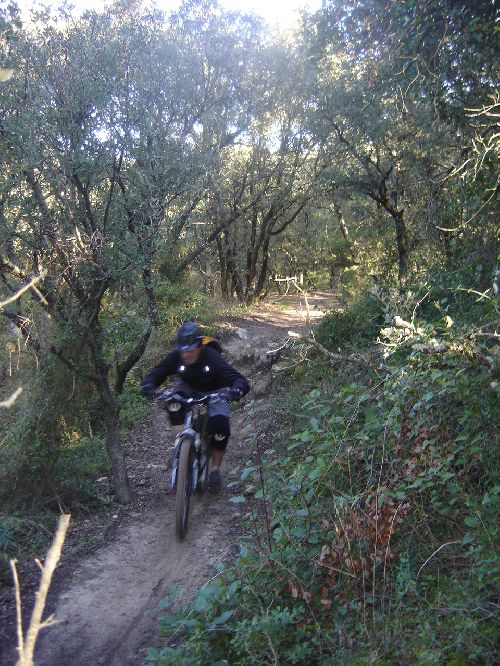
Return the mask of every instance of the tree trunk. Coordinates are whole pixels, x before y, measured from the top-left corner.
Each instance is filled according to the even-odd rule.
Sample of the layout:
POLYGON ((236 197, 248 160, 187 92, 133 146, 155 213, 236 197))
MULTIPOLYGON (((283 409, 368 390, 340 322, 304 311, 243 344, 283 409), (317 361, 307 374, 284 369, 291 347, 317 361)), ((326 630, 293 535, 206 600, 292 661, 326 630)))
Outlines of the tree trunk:
POLYGON ((113 482, 116 498, 120 503, 127 504, 131 502, 132 496, 122 446, 119 427, 119 418, 120 408, 116 400, 113 399, 112 404, 105 400, 104 409, 104 418, 106 429, 106 448, 112 465, 113 475, 113 482))
POLYGON ((407 281, 409 260, 408 237, 407 231, 404 219, 404 209, 398 209, 394 196, 389 196, 384 188, 376 192, 370 192, 369 195, 376 201, 390 214, 394 221, 396 234, 396 240, 398 256, 398 279, 400 287, 404 287, 407 281))
POLYGON ((408 241, 407 232, 403 217, 403 213, 400 211, 396 211, 391 213, 393 217, 395 225, 398 256, 398 279, 400 286, 404 287, 406 283, 408 275, 408 241))
POLYGON ((264 289, 268 272, 270 254, 269 252, 270 238, 266 238, 263 245, 262 252, 262 261, 260 269, 259 277, 256 284, 254 295, 254 300, 259 299, 264 289))
POLYGON ((329 285, 331 290, 335 289, 337 285, 338 277, 338 267, 333 264, 332 263, 329 267, 329 285))
POLYGON ((106 447, 112 466, 113 482, 116 499, 123 504, 130 503, 132 498, 122 446, 119 427, 120 406, 109 385, 109 364, 105 361, 100 342, 101 337, 98 324, 94 324, 89 335, 91 349, 96 372, 95 381, 102 399, 103 414, 106 431, 106 447))
POLYGON ((220 272, 220 288, 221 294, 224 300, 229 300, 228 278, 229 279, 225 256, 222 241, 219 235, 216 239, 216 243, 218 252, 220 272))
POLYGON ((349 233, 347 225, 344 218, 342 209, 339 203, 334 198, 332 202, 334 210, 339 226, 341 233, 349 249, 350 259, 351 257, 352 263, 356 261, 354 249, 349 237, 349 233))
POLYGON ((230 248, 229 243, 227 247, 226 257, 228 272, 231 276, 232 289, 236 296, 239 301, 243 303, 244 297, 243 287, 236 262, 237 253, 236 252, 236 245, 237 244, 233 243, 233 248, 230 248))

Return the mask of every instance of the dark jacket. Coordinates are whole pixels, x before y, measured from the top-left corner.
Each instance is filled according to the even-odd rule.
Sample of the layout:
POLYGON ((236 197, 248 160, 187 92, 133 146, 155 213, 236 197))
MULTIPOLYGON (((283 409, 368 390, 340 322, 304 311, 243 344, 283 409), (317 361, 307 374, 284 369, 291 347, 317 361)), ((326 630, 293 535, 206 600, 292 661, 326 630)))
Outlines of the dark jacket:
POLYGON ((195 391, 206 393, 226 387, 237 389, 244 395, 251 389, 245 377, 237 371, 214 349, 209 346, 202 346, 199 360, 191 365, 184 365, 179 351, 175 350, 170 353, 144 377, 141 390, 146 396, 160 386, 168 376, 176 375, 195 391))

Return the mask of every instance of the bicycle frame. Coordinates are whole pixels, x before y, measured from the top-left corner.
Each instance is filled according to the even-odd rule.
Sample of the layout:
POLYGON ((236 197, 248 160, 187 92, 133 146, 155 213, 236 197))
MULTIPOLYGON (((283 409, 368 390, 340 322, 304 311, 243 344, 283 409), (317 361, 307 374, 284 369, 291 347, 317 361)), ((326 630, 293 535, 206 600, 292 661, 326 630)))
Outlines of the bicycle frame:
POLYGON ((199 481, 207 464, 207 457, 202 461, 203 447, 207 415, 207 403, 188 405, 183 428, 176 436, 170 486, 172 492, 175 492, 177 485, 177 475, 180 451, 180 445, 184 437, 190 437, 195 445, 196 453, 192 471, 192 482, 193 490, 197 489, 199 481))
POLYGON ((186 414, 182 430, 176 435, 170 486, 170 491, 174 493, 177 487, 177 476, 181 443, 185 437, 189 437, 193 442, 195 447, 195 455, 191 477, 193 491, 198 489, 198 484, 208 463, 209 453, 203 451, 203 443, 205 436, 205 431, 208 407, 209 401, 221 400, 218 393, 207 394, 199 398, 193 397, 185 397, 173 392, 164 391, 159 396, 159 400, 167 403, 179 403, 186 407, 186 414), (207 454, 203 460, 203 453, 207 454))
POLYGON ((185 405, 186 413, 182 431, 176 436, 170 490, 176 497, 175 515, 176 533, 181 541, 185 536, 187 530, 189 514, 190 496, 197 491, 203 492, 207 485, 210 460, 210 451, 208 447, 204 449, 206 423, 209 403, 222 400, 219 393, 207 394, 199 398, 195 397, 187 398, 178 394, 165 391, 158 396, 160 400, 167 403, 185 405))

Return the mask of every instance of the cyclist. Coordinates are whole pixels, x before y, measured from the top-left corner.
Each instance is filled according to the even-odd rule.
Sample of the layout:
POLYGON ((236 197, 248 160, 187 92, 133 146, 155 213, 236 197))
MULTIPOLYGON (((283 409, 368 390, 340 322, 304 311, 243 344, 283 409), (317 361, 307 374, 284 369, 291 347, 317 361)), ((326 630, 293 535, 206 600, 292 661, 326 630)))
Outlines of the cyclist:
MULTIPOLYGON (((162 391, 158 387, 170 376, 177 375, 173 390, 187 397, 197 394, 206 394, 218 390, 224 402, 209 403, 207 429, 212 452, 212 467, 209 478, 209 489, 213 492, 218 492, 222 486, 221 467, 230 434, 230 411, 229 402, 240 400, 250 389, 247 379, 230 365, 213 346, 203 344, 203 334, 199 326, 193 322, 186 322, 178 329, 175 348, 156 366, 144 377, 141 388, 142 393, 150 398, 162 391)), ((180 405, 179 411, 168 411, 169 419, 175 435, 181 430, 184 422, 184 410, 180 405)))

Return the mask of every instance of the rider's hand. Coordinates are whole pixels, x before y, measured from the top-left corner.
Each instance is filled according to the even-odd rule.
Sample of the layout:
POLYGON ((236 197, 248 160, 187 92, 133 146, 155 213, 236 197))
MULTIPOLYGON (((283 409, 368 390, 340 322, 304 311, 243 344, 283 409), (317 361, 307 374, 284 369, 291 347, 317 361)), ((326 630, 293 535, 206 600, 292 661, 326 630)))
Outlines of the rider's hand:
POLYGON ((162 391, 162 389, 152 385, 144 385, 141 387, 141 391, 145 397, 150 398, 148 399, 153 399, 159 395, 162 391))
POLYGON ((236 388, 226 388, 220 390, 219 395, 222 400, 229 402, 238 401, 242 398, 243 394, 241 390, 236 388))

